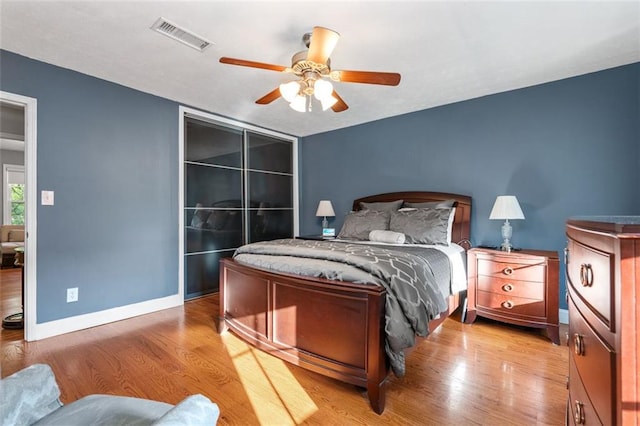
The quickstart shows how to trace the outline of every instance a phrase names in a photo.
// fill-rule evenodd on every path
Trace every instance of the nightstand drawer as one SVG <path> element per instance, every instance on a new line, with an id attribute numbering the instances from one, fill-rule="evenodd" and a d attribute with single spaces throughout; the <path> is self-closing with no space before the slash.
<path id="1" fill-rule="evenodd" d="M 512 297 L 511 295 L 499 294 L 491 292 L 481 291 L 477 291 L 477 307 L 491 310 L 509 316 L 517 315 L 542 318 L 546 316 L 546 308 L 544 299 L 540 300 L 517 297 Z"/>
<path id="2" fill-rule="evenodd" d="M 545 285 L 543 281 L 538 282 L 528 281 L 523 281 L 506 278 L 494 278 L 486 276 L 478 276 L 477 285 L 477 290 L 482 291 L 491 292 L 510 297 L 518 297 L 531 299 L 544 300 L 545 296 Z"/>
<path id="3" fill-rule="evenodd" d="M 569 255 L 567 266 L 567 275 L 570 285 L 581 298 L 585 301 L 588 306 L 607 326 L 611 326 L 612 316 L 612 300 L 614 300 L 614 279 L 611 266 L 614 255 L 609 253 L 596 250 L 569 239 L 568 247 Z"/>
<path id="4" fill-rule="evenodd" d="M 498 278 L 507 278 L 515 280 L 534 281 L 544 281 L 545 277 L 545 266 L 543 262 L 539 261 L 534 261 L 530 263 L 514 262 L 499 256 L 494 256 L 493 260 L 478 259 L 477 266 L 477 271 L 478 275 L 492 276 Z"/>

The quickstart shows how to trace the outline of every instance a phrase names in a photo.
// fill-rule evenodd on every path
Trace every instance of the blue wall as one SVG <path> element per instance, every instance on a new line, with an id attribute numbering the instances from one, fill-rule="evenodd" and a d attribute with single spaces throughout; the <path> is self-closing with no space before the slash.
<path id="1" fill-rule="evenodd" d="M 422 111 L 304 138 L 300 144 L 300 180 L 301 234 L 318 233 L 321 225 L 314 215 L 319 199 L 331 199 L 338 215 L 332 222 L 338 229 L 354 198 L 375 193 L 402 190 L 433 190 L 466 194 L 473 196 L 472 239 L 474 244 L 498 244 L 501 223 L 487 219 L 496 194 L 517 194 L 526 216 L 525 221 L 514 221 L 514 245 L 561 251 L 565 245 L 564 220 L 576 214 L 640 214 L 640 132 L 639 127 L 640 63 L 593 74 Z M 38 190 L 55 190 L 55 206 L 38 206 L 38 295 L 37 318 L 39 323 L 176 294 L 178 279 L 178 104 L 167 100 L 0 50 L 0 90 L 38 98 Z M 66 304 L 66 287 L 79 287 L 80 302 Z"/>
<path id="2" fill-rule="evenodd" d="M 527 220 L 512 222 L 514 230 L 514 246 L 562 251 L 565 245 L 564 222 L 572 215 L 608 214 L 640 214 L 640 126 L 639 95 L 640 63 L 609 70 L 417 112 L 304 138 L 300 144 L 300 166 L 301 234 L 320 233 L 320 221 L 313 216 L 319 199 L 332 199 L 337 216 L 332 223 L 339 231 L 345 213 L 349 211 L 354 198 L 377 193 L 406 190 L 424 190 L 469 194 L 473 200 L 471 239 L 474 245 L 498 245 L 501 240 L 500 233 L 501 221 L 490 221 L 488 217 L 496 196 L 504 194 L 517 195 Z M 565 295 L 563 278 L 559 295 Z M 564 297 L 560 297 L 562 307 L 566 308 Z"/>
<path id="3" fill-rule="evenodd" d="M 55 206 L 38 206 L 37 287 L 37 319 L 40 323 L 176 294 L 178 288 L 178 107 L 176 103 L 82 74 L 28 59 L 6 51 L 0 51 L 0 88 L 5 91 L 36 98 L 38 103 L 38 189 L 55 191 Z M 79 287 L 79 302 L 66 304 L 66 287 Z"/>

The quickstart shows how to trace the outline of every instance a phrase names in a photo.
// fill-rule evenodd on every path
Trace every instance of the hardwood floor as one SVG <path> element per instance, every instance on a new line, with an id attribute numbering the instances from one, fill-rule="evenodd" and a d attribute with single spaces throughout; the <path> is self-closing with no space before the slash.
<path id="1" fill-rule="evenodd" d="M 505 325 L 480 318 L 474 325 L 461 324 L 459 316 L 450 318 L 427 339 L 422 341 L 407 357 L 407 375 L 401 379 L 391 376 L 388 384 L 386 410 L 380 417 L 371 411 L 364 390 L 326 378 L 281 361 L 248 346 L 230 332 L 219 336 L 214 322 L 218 311 L 218 296 L 214 295 L 187 302 L 184 306 L 65 335 L 29 343 L 23 341 L 21 332 L 2 330 L 2 378 L 33 363 L 48 363 L 54 370 L 61 390 L 63 402 L 70 402 L 88 394 L 101 393 L 134 396 L 177 403 L 189 394 L 202 393 L 218 404 L 221 410 L 220 425 L 366 424 L 439 425 L 563 425 L 567 394 L 568 352 L 565 342 L 566 326 L 561 326 L 562 346 L 554 346 L 540 331 Z M 13 310 L 10 299 L 15 298 L 13 270 L 2 270 L 2 315 Z"/>
<path id="2" fill-rule="evenodd" d="M 0 269 L 0 318 L 4 318 L 9 315 L 17 313 L 22 311 L 21 284 L 21 268 L 9 268 L 7 269 Z M 13 330 L 6 330 L 2 329 L 2 340 L 9 339 L 14 340 L 23 338 L 23 329 Z"/>

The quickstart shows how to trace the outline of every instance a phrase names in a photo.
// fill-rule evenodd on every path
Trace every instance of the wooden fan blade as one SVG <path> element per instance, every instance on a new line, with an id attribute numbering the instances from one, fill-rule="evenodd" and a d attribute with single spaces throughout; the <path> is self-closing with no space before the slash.
<path id="1" fill-rule="evenodd" d="M 334 112 L 341 112 L 346 110 L 349 108 L 348 106 L 335 90 L 334 90 L 332 94 L 338 101 L 331 107 Z"/>
<path id="2" fill-rule="evenodd" d="M 227 64 L 249 67 L 269 70 L 276 71 L 284 71 L 288 68 L 284 66 L 265 63 L 258 62 L 239 59 L 226 57 L 221 57 L 219 61 L 222 63 Z"/>
<path id="3" fill-rule="evenodd" d="M 257 100 L 256 99 L 256 104 L 260 104 L 263 105 L 268 104 L 279 98 L 281 95 L 280 91 L 278 87 L 264 96 Z"/>
<path id="4" fill-rule="evenodd" d="M 337 81 L 345 82 L 373 84 L 395 86 L 399 84 L 401 77 L 401 75 L 397 73 L 364 71 L 342 70 L 332 72 L 332 74 L 336 73 L 338 77 Z"/>
<path id="5" fill-rule="evenodd" d="M 337 32 L 323 27 L 316 26 L 313 30 L 311 37 L 309 48 L 307 56 L 307 60 L 320 64 L 325 64 L 329 58 L 337 43 L 340 36 Z"/>

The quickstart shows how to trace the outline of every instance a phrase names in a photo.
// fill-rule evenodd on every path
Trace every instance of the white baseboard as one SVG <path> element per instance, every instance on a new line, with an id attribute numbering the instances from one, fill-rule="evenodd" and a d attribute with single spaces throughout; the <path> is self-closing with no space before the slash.
<path id="1" fill-rule="evenodd" d="M 568 324 L 568 310 L 566 309 L 559 309 L 559 322 L 562 324 Z"/>
<path id="2" fill-rule="evenodd" d="M 184 302 L 182 295 L 179 294 L 138 303 L 91 313 L 52 321 L 44 323 L 36 323 L 29 335 L 24 337 L 29 341 L 33 341 L 81 330 L 150 313 L 165 309 L 181 306 Z"/>
<path id="3" fill-rule="evenodd" d="M 183 305 L 183 299 L 179 294 L 167 297 L 153 300 L 92 313 L 34 325 L 33 335 L 29 337 L 29 341 L 39 340 L 89 328 L 158 311 Z M 562 324 L 568 324 L 568 310 L 564 309 L 559 309 L 559 322 Z"/>

